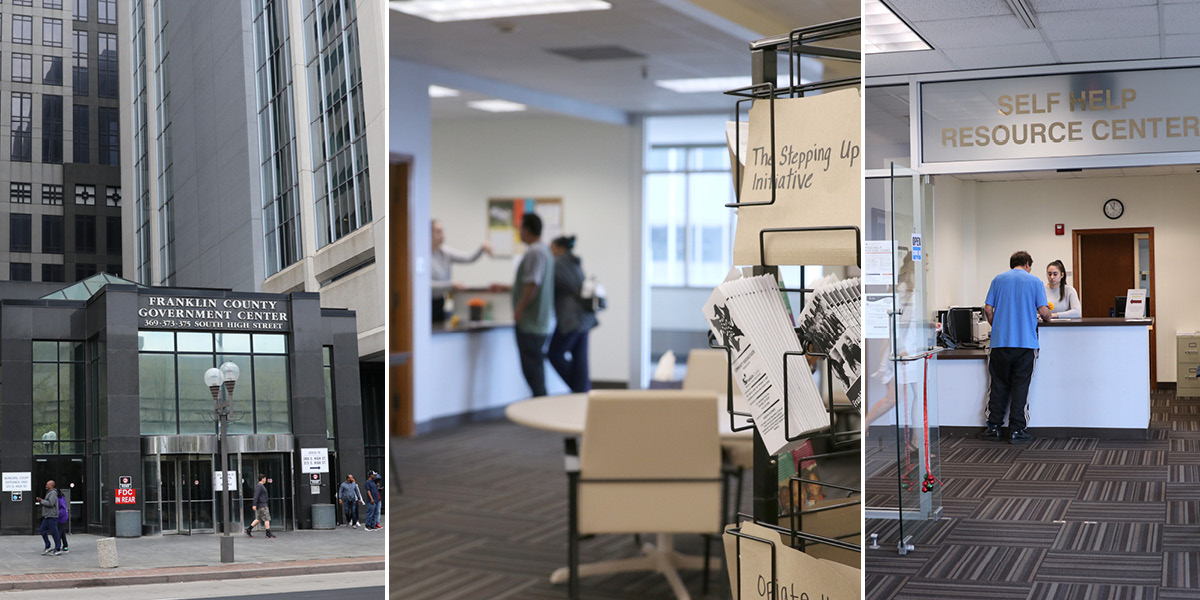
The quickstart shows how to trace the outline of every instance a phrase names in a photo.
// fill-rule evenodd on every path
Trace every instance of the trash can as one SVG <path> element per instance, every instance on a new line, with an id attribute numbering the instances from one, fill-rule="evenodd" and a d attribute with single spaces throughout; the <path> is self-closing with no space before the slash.
<path id="1" fill-rule="evenodd" d="M 136 510 L 120 510 L 115 512 L 115 536 L 121 538 L 127 538 L 140 537 L 142 533 L 141 518 L 141 512 Z"/>
<path id="2" fill-rule="evenodd" d="M 316 530 L 331 530 L 336 528 L 336 518 L 335 505 L 331 504 L 312 504 L 312 527 Z"/>

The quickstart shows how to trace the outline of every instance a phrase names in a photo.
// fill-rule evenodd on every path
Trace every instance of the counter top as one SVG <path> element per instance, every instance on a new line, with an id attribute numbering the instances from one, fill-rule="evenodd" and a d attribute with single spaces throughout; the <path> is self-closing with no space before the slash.
<path id="1" fill-rule="evenodd" d="M 1135 320 L 1128 320 L 1122 317 L 1105 317 L 1103 318 L 1086 318 L 1055 320 L 1048 323 L 1039 323 L 1039 327 L 1060 327 L 1083 326 L 1147 326 L 1153 324 L 1153 318 L 1147 318 Z"/>
<path id="2" fill-rule="evenodd" d="M 987 349 L 979 348 L 962 348 L 958 349 L 949 349 L 941 351 L 936 355 L 938 360 L 958 360 L 985 359 L 987 356 Z"/>
<path id="3" fill-rule="evenodd" d="M 495 329 L 508 328 L 514 327 L 514 323 L 510 322 L 501 322 L 480 321 L 476 322 L 467 322 L 458 326 L 453 328 L 449 327 L 444 324 L 433 324 L 432 331 L 433 334 L 451 333 L 465 333 L 487 331 Z"/>

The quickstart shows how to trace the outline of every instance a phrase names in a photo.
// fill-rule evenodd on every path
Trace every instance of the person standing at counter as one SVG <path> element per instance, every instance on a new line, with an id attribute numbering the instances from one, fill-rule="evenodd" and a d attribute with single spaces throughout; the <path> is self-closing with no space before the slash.
<path id="1" fill-rule="evenodd" d="M 596 314 L 585 305 L 580 293 L 585 278 L 580 259 L 572 253 L 575 243 L 575 236 L 563 236 L 552 241 L 550 248 L 555 258 L 554 280 L 556 327 L 550 341 L 548 359 L 556 371 L 575 394 L 590 391 L 590 382 L 588 360 L 588 337 L 590 329 L 597 325 Z"/>
<path id="2" fill-rule="evenodd" d="M 1007 411 L 1010 432 L 1008 438 L 1011 444 L 1026 444 L 1033 438 L 1026 430 L 1028 419 L 1028 393 L 1038 349 L 1037 327 L 1039 316 L 1047 321 L 1051 318 L 1044 286 L 1039 279 L 1031 274 L 1032 258 L 1027 252 L 1019 251 L 1010 256 L 1010 271 L 996 276 L 992 281 L 985 301 L 984 312 L 991 327 L 991 347 L 989 351 L 988 366 L 991 382 L 987 414 L 987 427 L 976 437 L 996 441 L 1002 440 L 1001 428 Z"/>
<path id="3" fill-rule="evenodd" d="M 1056 260 L 1047 265 L 1047 277 L 1046 292 L 1052 317 L 1057 318 L 1081 318 L 1081 302 L 1075 289 L 1065 282 L 1065 264 L 1060 260 Z"/>
<path id="4" fill-rule="evenodd" d="M 555 264 L 546 245 L 541 242 L 542 224 L 541 218 L 535 213 L 528 213 L 523 216 L 520 231 L 520 239 L 527 247 L 518 269 L 514 283 L 511 287 L 517 343 L 523 374 L 535 397 L 546 395 L 544 362 L 546 341 L 552 331 L 550 326 L 553 315 L 554 299 Z"/>
<path id="5" fill-rule="evenodd" d="M 461 289 L 462 285 L 452 281 L 451 269 L 452 263 L 471 263 L 477 261 L 485 252 L 490 258 L 493 250 L 487 241 L 483 242 L 473 254 L 461 251 L 444 245 L 445 233 L 442 225 L 438 220 L 433 220 L 431 233 L 432 245 L 432 250 L 430 262 L 433 323 L 439 323 L 445 320 L 445 294 L 454 289 Z"/>

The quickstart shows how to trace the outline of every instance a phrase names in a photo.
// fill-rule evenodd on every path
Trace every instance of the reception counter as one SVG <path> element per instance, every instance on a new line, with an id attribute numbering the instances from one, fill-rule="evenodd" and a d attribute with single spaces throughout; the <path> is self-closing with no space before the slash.
<path id="1" fill-rule="evenodd" d="M 1150 377 L 1149 332 L 1152 320 L 1129 321 L 1118 318 L 1090 318 L 1052 321 L 1039 326 L 1040 349 L 1029 392 L 1029 427 L 1044 434 L 1137 437 L 1146 435 L 1150 420 Z M 982 350 L 947 350 L 938 355 L 938 384 L 939 423 L 945 427 L 984 427 L 988 387 L 986 352 Z"/>

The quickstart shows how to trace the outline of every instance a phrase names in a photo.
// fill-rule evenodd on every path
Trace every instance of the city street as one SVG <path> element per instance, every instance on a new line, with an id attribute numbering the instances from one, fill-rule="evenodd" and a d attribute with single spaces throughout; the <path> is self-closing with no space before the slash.
<path id="1" fill-rule="evenodd" d="M 321 600 L 331 597 L 331 591 L 336 590 L 338 597 L 350 597 L 362 600 L 384 597 L 384 584 L 386 576 L 383 570 L 360 573 L 342 573 L 285 577 L 267 577 L 248 579 L 141 585 L 135 586 L 100 587 L 69 591 L 59 589 L 0 592 L 0 598 L 19 600 L 39 600 L 62 599 L 66 593 L 79 598 L 82 591 L 90 600 L 163 600 L 207 598 L 238 598 L 254 600 Z"/>

